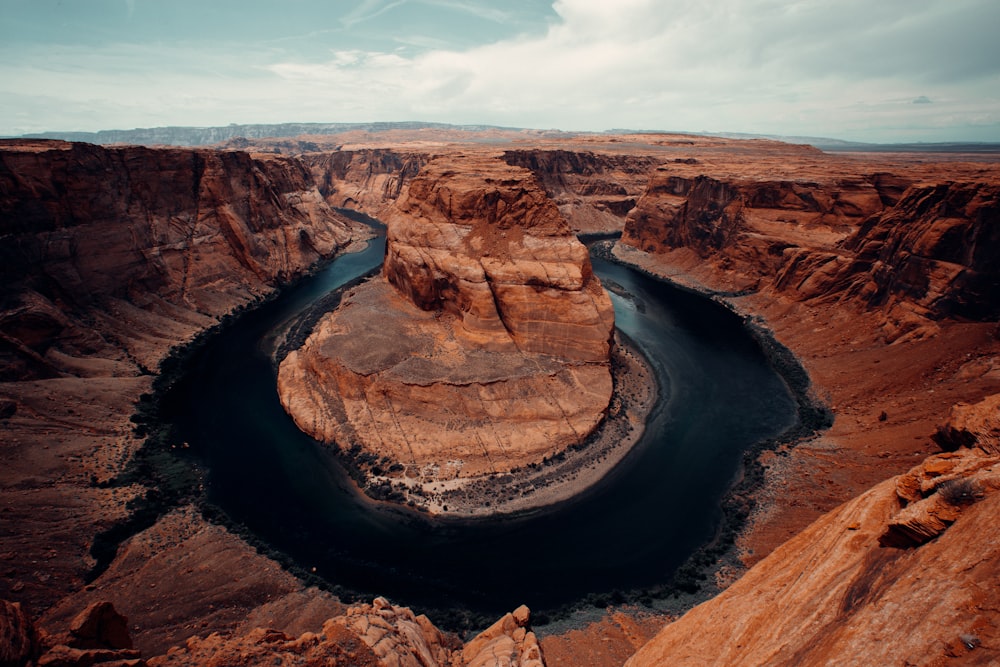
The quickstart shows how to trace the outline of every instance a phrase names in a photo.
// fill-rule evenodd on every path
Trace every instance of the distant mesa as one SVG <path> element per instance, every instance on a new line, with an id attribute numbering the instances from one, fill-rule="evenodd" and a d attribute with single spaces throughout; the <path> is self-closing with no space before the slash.
<path id="1" fill-rule="evenodd" d="M 323 317 L 303 346 L 281 361 L 278 382 L 281 401 L 301 429 L 321 441 L 333 442 L 412 478 L 446 480 L 507 471 L 541 461 L 585 439 L 602 420 L 613 392 L 609 361 L 615 317 L 610 299 L 593 273 L 587 252 L 530 171 L 489 157 L 456 156 L 428 162 L 387 216 L 387 251 L 383 274 L 346 293 L 339 308 Z"/>

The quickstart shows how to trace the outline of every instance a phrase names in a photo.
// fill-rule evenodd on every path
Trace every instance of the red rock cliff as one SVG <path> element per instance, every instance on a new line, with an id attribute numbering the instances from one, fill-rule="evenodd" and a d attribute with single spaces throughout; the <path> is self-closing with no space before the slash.
<path id="1" fill-rule="evenodd" d="M 719 282 L 732 288 L 783 292 L 798 301 L 849 301 L 864 309 L 875 308 L 885 311 L 892 321 L 889 336 L 893 339 L 919 327 L 920 320 L 950 317 L 983 320 L 996 318 L 1000 279 L 995 263 L 988 260 L 1000 251 L 1000 210 L 997 185 L 964 181 L 913 185 L 910 178 L 881 173 L 813 182 L 752 179 L 737 176 L 677 175 L 673 165 L 661 167 L 627 221 L 622 244 L 654 254 L 692 254 L 716 268 Z"/>
<path id="2" fill-rule="evenodd" d="M 321 193 L 332 206 L 356 209 L 376 218 L 380 218 L 385 214 L 419 170 L 430 158 L 430 154 L 409 150 L 379 149 L 360 149 L 302 155 L 300 159 L 311 168 Z"/>
<path id="3" fill-rule="evenodd" d="M 124 488 L 113 483 L 141 444 L 129 419 L 141 394 L 149 390 L 158 364 L 170 348 L 216 323 L 222 315 L 261 296 L 349 241 L 348 226 L 320 197 L 309 170 L 291 158 L 258 158 L 245 153 L 132 147 L 103 148 L 91 145 L 36 141 L 0 142 L 0 422 L 4 462 L 0 469 L 0 503 L 5 509 L 3 523 L 18 529 L 0 533 L 0 553 L 11 555 L 0 583 L 0 595 L 21 601 L 37 613 L 82 586 L 94 562 L 90 552 L 95 536 L 129 515 L 128 504 L 148 491 L 137 484 Z M 197 601 L 207 587 L 173 578 L 170 588 L 198 587 Z"/>
<path id="4" fill-rule="evenodd" d="M 387 279 L 416 305 L 424 310 L 444 309 L 461 317 L 461 332 L 476 343 L 501 350 L 515 349 L 583 361 L 607 362 L 613 321 L 610 301 L 592 272 L 587 249 L 573 237 L 565 221 L 529 172 L 487 158 L 431 162 L 420 174 L 389 219 L 388 247 L 384 271 Z"/>
<path id="5" fill-rule="evenodd" d="M 588 150 L 507 150 L 503 157 L 508 164 L 523 167 L 532 171 L 575 231 L 582 232 L 605 232 L 620 231 L 623 227 L 625 215 L 634 207 L 659 159 L 649 156 L 586 151 Z"/>
<path id="6" fill-rule="evenodd" d="M 0 268 L 4 302 L 0 333 L 14 375 L 51 374 L 71 370 L 72 364 L 61 356 L 88 357 L 117 346 L 111 340 L 121 340 L 128 352 L 147 366 L 154 366 L 160 355 L 180 338 L 178 330 L 195 328 L 302 272 L 316 260 L 330 255 L 350 239 L 346 222 L 327 206 L 314 185 L 309 171 L 293 158 L 257 158 L 245 153 L 134 147 L 110 148 L 57 142 L 7 143 L 0 152 L 0 233 L 4 238 Z"/>
<path id="7" fill-rule="evenodd" d="M 964 410 L 959 428 L 971 427 L 968 449 L 931 457 L 905 474 L 888 480 L 824 516 L 769 555 L 719 596 L 693 609 L 676 622 L 670 624 L 625 664 L 629 667 L 661 665 L 889 665 L 996 664 L 1000 657 L 1000 633 L 995 622 L 1000 576 L 1000 531 L 994 518 L 1000 506 L 1000 458 L 997 454 L 996 396 Z"/>
<path id="8" fill-rule="evenodd" d="M 894 301 L 910 301 L 932 318 L 951 317 L 984 321 L 1000 318 L 1000 220 L 1000 186 L 994 184 L 949 182 L 929 185 L 919 184 L 909 188 L 895 205 L 865 221 L 855 235 L 843 244 L 845 249 L 855 253 L 854 270 L 871 276 L 871 281 L 863 295 L 871 306 L 891 306 Z"/>

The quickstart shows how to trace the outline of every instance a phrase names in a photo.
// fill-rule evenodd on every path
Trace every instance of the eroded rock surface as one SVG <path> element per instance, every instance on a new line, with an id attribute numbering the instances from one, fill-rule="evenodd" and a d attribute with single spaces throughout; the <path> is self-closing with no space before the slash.
<path id="1" fill-rule="evenodd" d="M 633 209 L 644 190 L 650 174 L 661 160 L 649 155 L 619 155 L 593 151 L 556 149 L 552 150 L 522 149 L 504 151 L 504 160 L 512 165 L 525 167 L 533 172 L 575 231 L 586 233 L 603 233 L 621 231 L 627 213 Z"/>
<path id="2" fill-rule="evenodd" d="M 283 403 L 303 431 L 348 450 L 356 444 L 390 466 L 405 465 L 408 475 L 440 480 L 504 471 L 537 462 L 583 440 L 603 418 L 612 392 L 609 359 L 614 317 L 610 299 L 592 272 L 586 248 L 571 235 L 567 225 L 530 172 L 486 157 L 432 161 L 413 182 L 388 219 L 388 246 L 383 276 L 348 292 L 338 309 L 324 318 L 302 348 L 289 354 L 279 368 L 279 392 Z"/>
<path id="3" fill-rule="evenodd" d="M 347 609 L 345 614 L 328 619 L 319 631 L 308 631 L 296 637 L 270 628 L 255 628 L 244 634 L 225 636 L 214 634 L 204 638 L 190 638 L 183 647 L 174 647 L 164 655 L 151 659 L 148 664 L 158 667 L 249 665 L 326 665 L 337 664 L 379 667 L 544 667 L 537 639 L 529 627 L 530 611 L 523 606 L 508 614 L 464 645 L 457 637 L 443 633 L 425 616 L 415 614 L 409 609 L 394 605 L 384 598 L 377 598 L 370 604 L 358 604 Z"/>
<path id="4" fill-rule="evenodd" d="M 991 518 L 1000 508 L 1000 458 L 975 450 L 932 457 L 904 476 L 886 481 L 828 514 L 765 558 L 722 594 L 670 624 L 626 663 L 630 667 L 653 665 L 757 664 L 764 665 L 843 664 L 948 664 L 948 659 L 960 659 L 955 664 L 992 664 L 1000 658 L 1000 633 L 995 623 L 1000 569 L 1000 530 Z M 947 493 L 949 482 L 975 485 L 981 492 L 968 502 L 957 502 Z M 920 479 L 926 483 L 911 502 L 914 480 L 921 489 Z"/>
<path id="5" fill-rule="evenodd" d="M 996 318 L 1000 276 L 990 260 L 1000 246 L 1000 188 L 992 181 L 927 182 L 906 171 L 899 175 L 879 173 L 812 175 L 816 180 L 797 179 L 791 168 L 785 179 L 748 176 L 694 166 L 660 166 L 626 223 L 622 244 L 652 254 L 672 254 L 685 265 L 706 261 L 732 291 L 770 291 L 783 293 L 800 302 L 853 302 L 857 308 L 882 310 L 887 314 L 886 331 L 890 340 L 933 332 L 933 321 L 945 318 L 987 320 Z M 697 259 L 680 259 L 685 251 Z"/>
<path id="6" fill-rule="evenodd" d="M 140 444 L 129 418 L 140 395 L 149 390 L 153 372 L 172 346 L 217 323 L 222 316 L 266 294 L 348 243 L 351 229 L 322 199 L 307 168 L 294 159 L 220 151 L 97 146 L 48 141 L 4 141 L 0 143 L 0 426 L 0 495 L 5 525 L 18 528 L 0 533 L 0 559 L 4 564 L 0 594 L 24 602 L 31 610 L 43 610 L 82 585 L 94 562 L 90 553 L 96 535 L 128 516 L 127 504 L 146 493 L 142 487 L 111 484 Z"/>
<path id="7" fill-rule="evenodd" d="M 948 420 L 938 428 L 934 436 L 935 442 L 945 450 L 954 450 L 964 447 L 977 447 L 991 454 L 1000 455 L 1000 394 L 985 397 L 982 401 L 972 404 L 962 403 L 952 407 Z"/>
<path id="8" fill-rule="evenodd" d="M 130 147 L 106 148 L 83 144 L 20 141 L 0 144 L 0 232 L 3 236 L 0 267 L 3 302 L 0 320 L 1 379 L 17 379 L 58 376 L 126 374 L 133 359 L 151 369 L 171 345 L 235 307 L 262 295 L 345 245 L 351 239 L 346 220 L 333 212 L 320 195 L 307 168 L 293 159 L 236 152 Z"/>

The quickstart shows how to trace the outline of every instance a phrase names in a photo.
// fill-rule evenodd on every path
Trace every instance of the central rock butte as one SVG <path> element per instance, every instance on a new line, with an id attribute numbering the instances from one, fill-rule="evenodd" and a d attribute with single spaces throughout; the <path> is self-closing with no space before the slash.
<path id="1" fill-rule="evenodd" d="M 383 274 L 347 292 L 336 310 L 324 316 L 301 348 L 292 352 L 280 363 L 278 384 L 281 401 L 301 429 L 316 438 L 352 452 L 375 475 L 390 471 L 397 480 L 446 481 L 509 471 L 537 463 L 583 441 L 601 422 L 609 405 L 613 386 L 609 362 L 614 324 L 612 302 L 592 272 L 588 254 L 530 171 L 487 157 L 456 156 L 427 163 L 388 215 L 387 250 Z"/>

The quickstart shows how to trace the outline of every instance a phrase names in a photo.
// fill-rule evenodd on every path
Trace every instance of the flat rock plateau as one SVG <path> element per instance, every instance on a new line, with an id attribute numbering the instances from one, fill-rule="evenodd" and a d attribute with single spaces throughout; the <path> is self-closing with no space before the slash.
<path id="1" fill-rule="evenodd" d="M 581 135 L 523 131 L 394 130 L 291 139 L 235 140 L 211 149 L 115 147 L 33 140 L 0 143 L 0 600 L 0 664 L 277 664 L 413 665 L 996 664 L 1000 661 L 1000 537 L 995 520 L 1000 500 L 1000 330 L 1000 161 L 993 155 L 837 153 L 770 141 L 659 134 Z M 530 611 L 520 607 L 465 641 L 383 598 L 351 606 L 293 576 L 231 531 L 206 519 L 190 498 L 129 480 L 125 470 L 143 460 L 143 433 L 131 419 L 173 349 L 339 252 L 367 233 L 338 211 L 347 207 L 389 222 L 389 251 L 384 274 L 360 286 L 318 326 L 282 375 L 316 392 L 300 425 L 321 438 L 356 442 L 442 485 L 450 475 L 509 471 L 551 451 L 530 442 L 547 427 L 538 415 L 558 403 L 553 378 L 590 389 L 574 397 L 580 418 L 554 420 L 577 437 L 591 430 L 614 402 L 610 311 L 571 232 L 622 234 L 612 252 L 623 261 L 724 302 L 792 351 L 809 373 L 811 394 L 833 410 L 833 427 L 763 452 L 744 472 L 761 483 L 734 491 L 749 515 L 735 554 L 703 585 L 708 599 L 675 619 L 643 607 L 611 607 L 568 628 L 532 631 Z M 525 435 L 439 461 L 430 444 L 409 441 L 438 417 L 416 407 L 431 388 L 458 404 L 501 368 L 503 382 L 540 383 L 531 390 L 552 400 L 520 403 Z M 362 354 L 340 359 L 327 343 L 372 325 L 375 311 L 390 314 Z M 406 417 L 377 444 L 363 433 L 394 410 Z M 367 425 L 356 412 L 374 393 L 387 398 Z M 320 407 L 325 372 L 339 389 L 329 415 Z M 116 550 L 100 549 L 120 529 Z"/>

